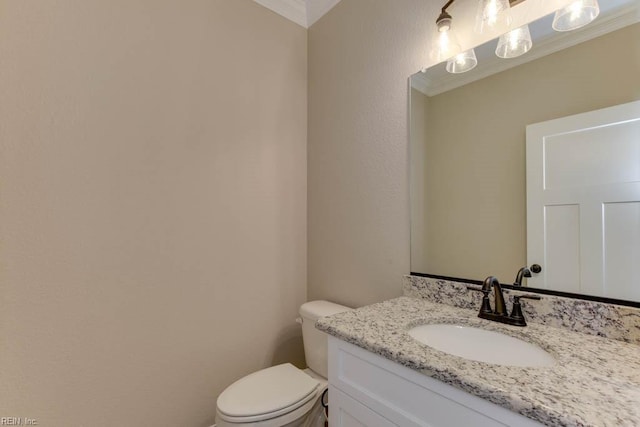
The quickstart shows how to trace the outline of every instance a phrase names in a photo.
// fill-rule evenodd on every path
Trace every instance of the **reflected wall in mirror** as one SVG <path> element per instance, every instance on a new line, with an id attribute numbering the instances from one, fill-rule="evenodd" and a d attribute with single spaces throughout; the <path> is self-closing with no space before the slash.
<path id="1" fill-rule="evenodd" d="M 410 136 L 411 160 L 411 270 L 415 273 L 479 280 L 494 274 L 504 283 L 512 283 L 519 269 L 534 262 L 545 266 L 545 259 L 533 259 L 527 252 L 527 231 L 526 132 L 529 125 L 615 106 L 640 100 L 640 30 L 638 7 L 636 0 L 613 0 L 602 6 L 601 16 L 587 27 L 570 33 L 552 33 L 550 16 L 531 24 L 534 47 L 527 55 L 513 60 L 491 60 L 496 40 L 476 48 L 479 63 L 475 70 L 459 75 L 447 74 L 442 63 L 411 77 L 411 115 Z M 555 268 L 554 283 L 535 283 L 535 287 L 635 301 L 640 301 L 640 275 L 634 274 L 627 278 L 624 291 L 614 289 L 611 283 L 597 289 L 570 282 L 572 275 Z M 619 248 L 618 253 L 625 253 L 640 266 L 640 203 L 623 215 L 631 217 L 625 248 Z M 631 130 L 631 152 L 640 175 L 640 121 Z M 566 222 L 560 225 L 561 231 L 574 226 Z M 586 275 L 578 268 L 573 276 Z M 640 177 L 635 187 L 640 192 Z"/>

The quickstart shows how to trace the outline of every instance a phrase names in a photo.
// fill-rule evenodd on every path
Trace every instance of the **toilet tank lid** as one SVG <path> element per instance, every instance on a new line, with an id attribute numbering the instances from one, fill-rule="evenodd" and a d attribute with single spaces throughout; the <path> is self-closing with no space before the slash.
<path id="1" fill-rule="evenodd" d="M 302 317 L 313 320 L 317 320 L 318 318 L 332 315 L 351 310 L 351 308 L 327 301 L 323 300 L 319 300 L 315 301 L 311 301 L 303 304 L 300 308 L 299 312 Z"/>

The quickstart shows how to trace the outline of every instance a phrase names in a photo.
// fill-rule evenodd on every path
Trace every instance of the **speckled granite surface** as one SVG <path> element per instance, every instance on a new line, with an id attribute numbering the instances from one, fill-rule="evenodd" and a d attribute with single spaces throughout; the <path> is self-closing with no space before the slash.
<path id="1" fill-rule="evenodd" d="M 536 323 L 609 338 L 640 345 L 640 309 L 636 308 L 548 295 L 541 295 L 541 300 L 529 300 L 523 301 L 523 311 L 528 323 Z M 456 306 L 456 307 L 479 309 L 482 295 L 477 292 L 469 292 L 465 283 L 415 276 L 405 276 L 403 282 L 404 295 Z M 513 293 L 505 289 L 505 297 Z M 508 298 L 508 306 L 511 307 L 512 298 Z"/>
<path id="2" fill-rule="evenodd" d="M 432 302 L 422 298 L 401 297 L 321 319 L 316 324 L 317 328 L 346 341 L 504 407 L 549 426 L 613 426 L 640 427 L 640 346 L 628 343 L 534 323 L 523 329 L 477 318 L 477 311 Z M 467 360 L 438 351 L 418 342 L 408 335 L 407 330 L 414 326 L 429 323 L 453 323 L 479 327 L 508 334 L 536 344 L 553 354 L 558 363 L 554 367 L 540 368 L 523 368 L 493 365 Z"/>

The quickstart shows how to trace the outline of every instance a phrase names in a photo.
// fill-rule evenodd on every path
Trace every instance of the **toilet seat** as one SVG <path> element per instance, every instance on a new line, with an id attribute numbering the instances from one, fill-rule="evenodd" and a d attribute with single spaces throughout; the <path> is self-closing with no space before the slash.
<path id="1" fill-rule="evenodd" d="M 316 399 L 320 382 L 289 363 L 286 363 L 259 371 L 242 378 L 231 385 L 218 397 L 217 408 L 219 416 L 226 421 L 232 423 L 246 423 L 257 422 L 278 417 L 291 412 Z"/>

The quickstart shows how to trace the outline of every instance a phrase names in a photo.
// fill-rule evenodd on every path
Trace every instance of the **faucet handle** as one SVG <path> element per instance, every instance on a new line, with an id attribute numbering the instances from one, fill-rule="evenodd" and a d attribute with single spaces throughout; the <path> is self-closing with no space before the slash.
<path id="1" fill-rule="evenodd" d="M 471 286 L 467 286 L 467 289 L 472 291 L 483 292 L 482 304 L 480 310 L 480 314 L 489 314 L 493 313 L 490 302 L 489 298 L 489 294 L 491 290 L 484 287 L 480 288 Z"/>
<path id="2" fill-rule="evenodd" d="M 517 295 L 519 296 L 513 295 L 513 306 L 512 311 L 510 316 L 509 316 L 511 320 L 511 324 L 518 326 L 526 326 L 526 322 L 524 316 L 522 312 L 522 307 L 520 301 L 521 298 L 525 299 L 540 300 L 541 298 L 540 296 L 532 295 Z"/>

